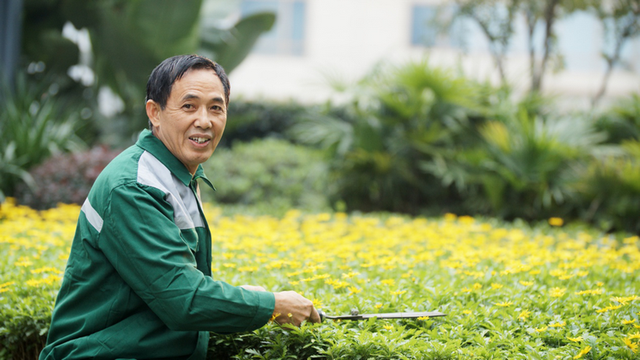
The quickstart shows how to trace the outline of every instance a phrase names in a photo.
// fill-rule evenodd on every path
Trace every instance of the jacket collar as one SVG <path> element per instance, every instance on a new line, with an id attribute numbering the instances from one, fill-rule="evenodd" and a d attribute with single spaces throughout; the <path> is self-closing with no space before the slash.
<path id="1" fill-rule="evenodd" d="M 158 138 L 154 136 L 150 130 L 144 129 L 140 135 L 136 145 L 149 152 L 168 168 L 172 174 L 178 178 L 185 186 L 189 186 L 192 180 L 202 179 L 209 187 L 215 190 L 212 184 L 205 174 L 202 165 L 199 165 L 194 176 L 187 170 L 186 166 L 177 159 Z"/>

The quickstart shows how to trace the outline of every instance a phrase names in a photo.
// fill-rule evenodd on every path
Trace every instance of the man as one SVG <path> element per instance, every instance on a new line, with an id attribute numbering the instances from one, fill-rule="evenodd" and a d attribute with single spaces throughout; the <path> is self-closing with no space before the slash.
<path id="1" fill-rule="evenodd" d="M 274 316 L 279 323 L 291 322 L 297 325 L 306 320 L 320 322 L 319 315 L 309 300 L 292 291 L 271 293 L 258 286 L 235 287 L 211 277 L 211 237 L 199 197 L 198 181 L 211 187 L 200 165 L 211 156 L 219 142 L 225 127 L 229 100 L 229 83 L 223 68 L 208 59 L 194 55 L 170 57 L 153 70 L 148 81 L 146 109 L 151 129 L 143 132 L 136 144 L 115 158 L 99 176 L 83 205 L 61 288 L 54 309 L 46 346 L 39 359 L 161 359 L 205 359 L 210 331 L 225 333 L 253 330 L 264 325 Z"/>

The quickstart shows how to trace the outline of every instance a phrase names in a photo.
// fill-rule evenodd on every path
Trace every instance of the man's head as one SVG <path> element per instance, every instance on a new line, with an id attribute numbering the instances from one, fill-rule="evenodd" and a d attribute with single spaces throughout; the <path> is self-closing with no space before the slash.
<path id="1" fill-rule="evenodd" d="M 222 136 L 226 122 L 230 88 L 228 78 L 220 65 L 206 58 L 194 55 L 183 55 L 169 58 L 156 67 L 151 74 L 147 86 L 147 94 L 146 109 L 151 129 L 154 134 L 187 168 L 193 174 L 198 165 L 206 161 L 214 151 Z"/>

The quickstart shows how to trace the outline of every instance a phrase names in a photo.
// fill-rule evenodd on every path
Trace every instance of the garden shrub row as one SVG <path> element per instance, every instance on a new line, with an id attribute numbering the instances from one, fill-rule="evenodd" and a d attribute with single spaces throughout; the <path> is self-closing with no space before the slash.
<path id="1" fill-rule="evenodd" d="M 439 310 L 445 313 L 446 317 L 403 320 L 331 321 L 287 329 L 271 323 L 257 331 L 230 335 L 211 334 L 209 359 L 447 359 L 637 359 L 640 351 L 640 283 L 636 280 L 640 265 L 640 239 L 636 236 L 615 236 L 577 225 L 563 225 L 558 217 L 532 226 L 521 221 L 512 223 L 449 214 L 438 218 L 411 217 L 388 214 L 305 213 L 294 209 L 279 217 L 236 213 L 205 203 L 205 214 L 214 233 L 212 270 L 214 278 L 236 285 L 259 284 L 271 291 L 297 290 L 329 315 L 349 314 L 353 308 L 362 313 Z M 54 299 L 60 284 L 80 205 L 66 205 L 40 212 L 8 201 L 0 209 L 0 359 L 33 359 L 44 343 Z"/>
<path id="2" fill-rule="evenodd" d="M 258 205 L 281 212 L 288 206 L 318 209 L 326 206 L 349 211 L 387 211 L 418 215 L 440 215 L 446 212 L 532 221 L 559 216 L 571 221 L 587 222 L 607 231 L 640 232 L 640 189 L 637 185 L 640 178 L 640 95 L 630 96 L 602 113 L 560 111 L 553 99 L 533 94 L 515 101 L 511 90 L 477 83 L 450 71 L 431 66 L 426 62 L 414 62 L 399 66 L 382 66 L 356 83 L 341 86 L 339 100 L 328 100 L 325 104 L 309 106 L 288 102 L 247 101 L 240 99 L 231 102 L 229 118 L 223 141 L 207 167 L 220 190 L 206 199 L 242 205 Z M 50 206 L 60 197 L 72 201 L 69 194 L 56 195 L 44 190 L 52 180 L 76 175 L 41 176 L 34 170 L 25 178 L 45 181 L 37 189 L 53 199 L 49 201 L 23 191 L 11 193 L 22 202 Z M 54 171 L 66 172 L 73 171 L 64 166 L 46 165 Z M 11 172 L 3 164 L 0 156 L 0 171 Z M 278 143 L 268 140 L 262 145 L 258 139 L 280 139 Z M 91 179 L 77 187 L 89 188 Z M 284 140 L 294 144 L 287 149 Z"/>

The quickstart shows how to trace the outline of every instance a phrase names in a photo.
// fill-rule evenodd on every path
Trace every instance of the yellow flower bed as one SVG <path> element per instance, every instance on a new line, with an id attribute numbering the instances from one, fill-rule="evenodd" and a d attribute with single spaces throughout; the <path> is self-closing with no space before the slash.
<path id="1" fill-rule="evenodd" d="M 267 216 L 225 215 L 223 209 L 207 206 L 208 221 L 213 233 L 213 259 L 214 278 L 236 285 L 249 284 L 261 285 L 272 291 L 294 289 L 310 298 L 329 315 L 349 313 L 354 308 L 363 313 L 439 310 L 448 314 L 446 318 L 368 322 L 365 331 L 382 334 L 388 342 L 413 337 L 425 340 L 421 354 L 428 354 L 441 348 L 463 358 L 484 355 L 500 358 L 521 354 L 544 354 L 551 357 L 570 358 L 610 356 L 617 358 L 638 358 L 640 302 L 640 242 L 637 236 L 619 237 L 599 233 L 586 228 L 570 229 L 557 220 L 531 227 L 449 214 L 441 218 L 411 218 L 395 215 L 306 214 L 293 210 L 281 218 Z M 39 212 L 7 202 L 0 206 L 0 306 L 16 308 L 39 307 L 35 312 L 45 323 L 61 280 L 80 208 L 74 205 L 61 205 L 55 209 Z M 365 325 L 353 323 L 326 322 L 306 329 L 328 333 Z M 10 322 L 16 311 L 0 313 L 0 320 Z"/>

